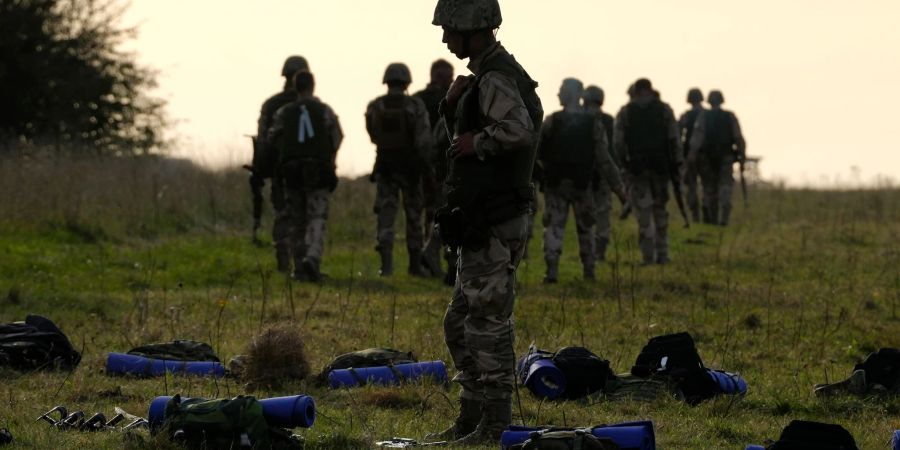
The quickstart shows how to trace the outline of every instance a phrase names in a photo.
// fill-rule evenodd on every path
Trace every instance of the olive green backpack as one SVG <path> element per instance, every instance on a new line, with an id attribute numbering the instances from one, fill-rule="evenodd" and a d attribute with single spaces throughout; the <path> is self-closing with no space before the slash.
<path id="1" fill-rule="evenodd" d="M 606 438 L 599 438 L 593 435 L 587 430 L 552 430 L 540 433 L 533 433 L 529 440 L 523 443 L 511 446 L 509 450 L 617 450 L 621 449 L 611 440 Z"/>
<path id="2" fill-rule="evenodd" d="M 215 449 L 219 448 L 284 449 L 302 449 L 302 443 L 287 430 L 269 426 L 264 416 L 261 403 L 253 396 L 240 396 L 230 399 L 207 400 L 203 399 L 191 399 L 183 400 L 178 396 L 174 396 L 168 403 L 165 410 L 166 432 L 171 440 L 182 443 L 189 448 Z"/>

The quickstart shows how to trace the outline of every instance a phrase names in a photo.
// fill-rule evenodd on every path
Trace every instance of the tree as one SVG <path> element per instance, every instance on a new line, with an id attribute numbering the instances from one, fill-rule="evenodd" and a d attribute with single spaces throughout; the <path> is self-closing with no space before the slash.
<path id="1" fill-rule="evenodd" d="M 155 85 L 155 72 L 136 64 L 134 55 L 119 49 L 124 42 L 134 37 L 136 30 L 118 27 L 119 19 L 127 6 L 120 6 L 111 0 L 3 0 L 0 4 L 0 129 L 0 139 L 6 143 L 26 143 L 93 152 L 105 155 L 144 153 L 160 148 L 164 142 L 161 132 L 165 122 L 163 111 L 164 102 L 147 94 Z"/>

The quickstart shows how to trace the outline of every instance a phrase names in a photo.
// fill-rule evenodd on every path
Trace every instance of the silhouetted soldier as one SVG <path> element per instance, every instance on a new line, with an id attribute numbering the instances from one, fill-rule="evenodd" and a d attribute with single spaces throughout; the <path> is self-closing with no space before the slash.
<path id="1" fill-rule="evenodd" d="M 330 107 L 314 97 L 315 81 L 313 75 L 305 70 L 295 74 L 293 81 L 299 99 L 279 109 L 269 133 L 269 140 L 278 150 L 277 171 L 285 183 L 287 208 L 283 212 L 290 224 L 290 234 L 293 245 L 294 278 L 303 281 L 321 282 L 320 266 L 324 252 L 324 243 L 330 195 L 336 187 L 335 158 L 343 139 L 343 135 L 338 118 Z"/>
<path id="2" fill-rule="evenodd" d="M 677 123 L 670 105 L 660 101 L 658 94 L 648 79 L 640 79 L 634 83 L 634 99 L 619 112 L 616 120 L 614 137 L 618 155 L 622 158 L 627 175 L 631 201 L 637 217 L 639 228 L 639 242 L 644 264 L 667 264 L 670 260 L 668 242 L 668 213 L 666 207 L 669 197 L 668 185 L 674 173 L 680 172 L 682 160 L 681 142 Z"/>
<path id="3" fill-rule="evenodd" d="M 428 166 L 423 181 L 423 190 L 425 206 L 425 233 L 428 237 L 422 257 L 422 265 L 433 276 L 438 277 L 443 276 L 440 260 L 442 251 L 444 247 L 439 236 L 433 232 L 435 210 L 446 202 L 443 190 L 443 183 L 447 174 L 447 161 L 446 152 L 449 148 L 450 142 L 445 130 L 438 130 L 438 126 L 445 127 L 440 123 L 439 104 L 444 98 L 454 78 L 454 68 L 447 60 L 439 59 L 432 64 L 430 74 L 430 82 L 424 90 L 418 92 L 413 96 L 422 100 L 428 110 L 434 145 L 431 152 L 426 161 Z M 455 270 L 455 261 L 446 251 L 450 271 Z"/>
<path id="4" fill-rule="evenodd" d="M 374 210 L 377 216 L 377 251 L 381 259 L 380 275 L 387 277 L 393 274 L 393 249 L 395 237 L 394 223 L 400 206 L 401 194 L 406 219 L 406 240 L 409 257 L 408 274 L 415 276 L 426 276 L 421 264 L 423 241 L 423 227 L 422 216 L 423 208 L 422 173 L 427 166 L 425 162 L 433 146 L 428 114 L 425 104 L 420 99 L 407 95 L 407 89 L 411 82 L 411 75 L 407 65 L 396 63 L 387 66 L 383 80 L 388 87 L 388 93 L 369 103 L 366 114 L 366 126 L 372 141 L 378 147 L 373 175 L 377 188 Z"/>
<path id="5" fill-rule="evenodd" d="M 502 21 L 498 0 L 438 0 L 433 23 L 444 28 L 443 41 L 459 59 L 469 59 L 468 67 L 474 75 L 457 78 L 440 108 L 453 137 L 447 186 L 448 205 L 437 214 L 444 242 L 459 248 L 458 277 L 444 320 L 445 340 L 458 372 L 454 380 L 462 386 L 460 413 L 452 427 L 428 438 L 459 439 L 456 445 L 495 444 L 511 421 L 511 400 L 515 382 L 515 359 L 512 315 L 515 301 L 516 270 L 524 252 L 528 218 L 534 203 L 534 191 L 531 180 L 543 111 L 535 89 L 537 85 L 497 40 L 494 33 Z"/>
<path id="6" fill-rule="evenodd" d="M 582 99 L 585 110 L 596 115 L 603 125 L 608 144 L 607 150 L 601 153 L 594 171 L 593 181 L 596 223 L 595 228 L 595 257 L 597 261 L 605 261 L 607 249 L 611 239 L 612 231 L 611 219 L 612 205 L 612 195 L 614 191 L 624 205 L 628 200 L 626 188 L 621 178 L 621 171 L 615 161 L 620 160 L 614 155 L 613 143 L 614 117 L 601 110 L 605 100 L 604 90 L 596 86 L 589 86 L 585 91 Z"/>
<path id="7" fill-rule="evenodd" d="M 679 119 L 679 125 L 681 133 L 682 143 L 682 147 L 685 153 L 688 153 L 690 149 L 690 144 L 696 122 L 701 112 L 706 111 L 703 107 L 704 96 L 700 89 L 694 88 L 689 90 L 687 97 L 687 103 L 691 104 L 691 109 L 683 113 Z M 684 183 L 687 189 L 686 194 L 688 205 L 695 223 L 700 221 L 700 204 L 698 196 L 698 174 L 696 165 L 685 154 L 685 158 L 688 159 L 684 176 Z"/>
<path id="8" fill-rule="evenodd" d="M 734 182 L 733 166 L 735 162 L 743 162 L 746 157 L 746 145 L 736 114 L 721 108 L 725 98 L 720 91 L 714 90 L 709 93 L 708 99 L 711 109 L 700 114 L 695 125 L 691 140 L 689 159 L 698 169 L 703 189 L 703 218 L 705 223 L 711 224 L 728 225 L 732 208 L 732 197 Z"/>
<path id="9" fill-rule="evenodd" d="M 276 255 L 277 267 L 280 272 L 287 273 L 291 272 L 291 254 L 290 227 L 288 216 L 285 212 L 286 203 L 283 183 L 276 174 L 275 167 L 279 153 L 273 146 L 269 139 L 269 131 L 273 123 L 274 115 L 280 108 L 297 99 L 297 94 L 292 84 L 293 76 L 300 71 L 308 71 L 309 67 L 306 59 L 300 56 L 291 56 L 283 63 L 282 76 L 286 79 L 283 90 L 266 100 L 262 106 L 260 116 L 258 120 L 258 129 L 255 144 L 250 183 L 254 194 L 254 216 L 258 220 L 257 212 L 261 212 L 261 193 L 266 179 L 271 179 L 271 201 L 274 211 L 274 222 L 272 234 Z"/>

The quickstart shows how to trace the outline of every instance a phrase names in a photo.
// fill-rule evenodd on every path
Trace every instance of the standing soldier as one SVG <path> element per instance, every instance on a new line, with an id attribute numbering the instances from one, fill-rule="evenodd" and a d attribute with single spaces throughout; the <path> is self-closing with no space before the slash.
<path id="1" fill-rule="evenodd" d="M 425 203 L 425 233 L 428 237 L 422 257 L 422 265 L 434 277 L 443 276 L 440 262 L 443 245 L 439 236 L 433 232 L 434 216 L 437 208 L 444 204 L 443 183 L 447 173 L 446 152 L 450 145 L 446 132 L 437 129 L 445 127 L 440 123 L 439 104 L 445 96 L 454 78 L 454 68 L 450 63 L 440 58 L 432 64 L 430 74 L 430 84 L 423 90 L 413 95 L 423 101 L 429 116 L 431 129 L 434 136 L 432 151 L 428 156 L 426 162 L 428 166 L 423 181 L 423 191 Z M 453 265 L 448 256 L 449 270 L 453 271 Z"/>
<path id="2" fill-rule="evenodd" d="M 292 83 L 293 77 L 297 72 L 310 70 L 306 59 L 300 56 L 290 56 L 283 65 L 282 76 L 286 79 L 283 90 L 266 100 L 261 109 L 255 143 L 250 183 L 254 196 L 254 216 L 257 228 L 262 206 L 262 189 L 267 178 L 271 179 L 271 201 L 274 210 L 273 241 L 276 253 L 277 269 L 283 273 L 289 273 L 291 269 L 291 248 L 289 215 L 285 210 L 286 205 L 283 181 L 278 176 L 275 169 L 278 156 L 278 152 L 269 139 L 269 131 L 273 124 L 275 113 L 282 107 L 296 100 L 297 94 Z"/>
<path id="3" fill-rule="evenodd" d="M 660 100 L 648 79 L 640 79 L 634 83 L 634 99 L 622 108 L 616 119 L 614 136 L 616 152 L 622 158 L 631 192 L 631 203 L 635 209 L 639 227 L 639 243 L 644 265 L 670 263 L 668 247 L 668 213 L 666 208 L 669 197 L 668 185 L 673 175 L 679 173 L 682 162 L 682 152 L 678 126 L 671 107 Z"/>
<path id="4" fill-rule="evenodd" d="M 369 103 L 366 114 L 366 126 L 372 141 L 378 147 L 373 175 L 377 188 L 374 211 L 377 216 L 377 250 L 381 259 L 380 275 L 386 277 L 393 275 L 393 248 L 395 237 L 394 224 L 402 197 L 406 223 L 406 237 L 409 260 L 408 274 L 415 276 L 426 276 L 421 264 L 423 241 L 423 227 L 422 216 L 423 208 L 422 175 L 427 156 L 432 150 L 432 140 L 428 114 L 425 104 L 418 98 L 407 95 L 407 89 L 411 82 L 411 75 L 407 65 L 395 63 L 387 67 L 383 81 L 388 87 L 388 93 Z"/>
<path id="5" fill-rule="evenodd" d="M 611 239 L 612 231 L 611 219 L 612 205 L 612 195 L 614 191 L 623 204 L 627 202 L 626 187 L 622 181 L 619 168 L 615 162 L 619 159 L 614 155 L 612 150 L 614 123 L 614 118 L 602 110 L 605 98 L 604 91 L 596 86 L 588 86 L 583 95 L 583 105 L 586 111 L 595 114 L 602 124 L 606 135 L 607 148 L 600 153 L 594 173 L 593 183 L 596 221 L 595 230 L 595 260 L 600 261 L 605 261 L 607 249 Z"/>
<path id="6" fill-rule="evenodd" d="M 691 109 L 682 114 L 679 120 L 679 126 L 681 131 L 682 147 L 686 154 L 690 149 L 690 145 L 694 127 L 699 116 L 704 110 L 703 105 L 704 97 L 702 92 L 697 88 L 691 88 L 687 95 L 687 103 L 691 104 Z M 684 176 L 685 180 L 687 202 L 692 215 L 692 218 L 695 223 L 700 221 L 700 206 L 698 196 L 698 176 L 696 164 L 688 159 Z"/>
<path id="7" fill-rule="evenodd" d="M 298 97 L 295 101 L 279 109 L 275 116 L 268 138 L 278 150 L 278 172 L 284 181 L 286 193 L 286 213 L 290 226 L 290 237 L 293 244 L 294 278 L 300 281 L 321 282 L 320 266 L 324 252 L 324 242 L 330 195 L 337 186 L 335 167 L 336 154 L 343 140 L 343 135 L 338 118 L 330 107 L 314 97 L 315 81 L 313 75 L 305 70 L 294 75 L 293 81 Z"/>
<path id="8" fill-rule="evenodd" d="M 709 92 L 708 99 L 711 109 L 700 114 L 696 122 L 691 139 L 689 159 L 698 169 L 703 189 L 703 207 L 704 223 L 711 224 L 728 225 L 732 208 L 732 194 L 734 182 L 733 166 L 735 162 L 743 163 L 746 157 L 746 146 L 737 117 L 733 112 L 725 110 L 721 107 L 725 100 L 723 94 L 717 89 Z"/>
<path id="9" fill-rule="evenodd" d="M 447 187 L 447 206 L 438 213 L 438 221 L 444 242 L 459 249 L 458 276 L 444 320 L 445 341 L 458 372 L 454 380 L 461 385 L 460 412 L 451 428 L 429 437 L 445 440 L 459 439 L 457 445 L 497 444 L 501 434 L 511 422 L 511 400 L 515 382 L 515 363 L 513 317 L 516 271 L 523 255 L 527 232 L 527 222 L 534 203 L 534 190 L 531 180 L 543 111 L 535 90 L 537 85 L 497 40 L 494 33 L 502 21 L 498 0 L 438 0 L 433 23 L 443 27 L 443 42 L 458 59 L 469 59 L 468 67 L 474 75 L 457 77 L 440 108 L 453 139 Z"/>

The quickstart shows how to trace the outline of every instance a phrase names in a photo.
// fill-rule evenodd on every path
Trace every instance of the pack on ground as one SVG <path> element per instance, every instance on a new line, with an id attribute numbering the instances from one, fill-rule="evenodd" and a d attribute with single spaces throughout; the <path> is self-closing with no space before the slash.
<path id="1" fill-rule="evenodd" d="M 584 347 L 566 347 L 556 352 L 552 358 L 553 363 L 562 371 L 566 378 L 566 387 L 561 398 L 573 400 L 582 398 L 604 389 L 608 381 L 616 378 L 610 366 L 609 361 L 604 360 Z"/>
<path id="2" fill-rule="evenodd" d="M 418 362 L 412 352 L 403 352 L 396 350 L 385 348 L 372 348 L 344 354 L 337 357 L 318 374 L 315 381 L 322 386 L 328 383 L 328 374 L 334 370 L 390 366 L 401 364 L 415 363 Z"/>
<path id="3" fill-rule="evenodd" d="M 152 359 L 182 361 L 192 361 L 221 362 L 209 344 L 188 340 L 176 340 L 171 342 L 150 344 L 149 345 L 137 347 L 128 351 L 128 354 Z"/>
<path id="4" fill-rule="evenodd" d="M 611 439 L 599 438 L 591 434 L 589 430 L 556 430 L 552 431 L 535 433 L 530 439 L 523 443 L 509 447 L 510 450 L 619 450 L 620 448 Z"/>
<path id="5" fill-rule="evenodd" d="M 36 315 L 27 315 L 25 322 L 16 322 L 0 325 L 0 367 L 8 367 L 13 369 L 26 371 L 46 369 L 62 369 L 67 370 L 75 368 L 81 360 L 81 354 L 73 348 L 67 336 L 49 319 Z"/>
<path id="6" fill-rule="evenodd" d="M 184 401 L 177 395 L 168 402 L 165 411 L 165 431 L 171 440 L 182 443 L 191 448 L 213 449 L 218 448 L 291 449 L 302 449 L 302 443 L 287 431 L 276 427 L 270 427 L 264 416 L 262 404 L 255 398 L 250 396 L 239 396 L 232 399 L 207 400 L 203 399 L 188 399 Z"/>
<path id="7" fill-rule="evenodd" d="M 852 435 L 843 427 L 836 425 L 804 421 L 792 421 L 783 431 L 779 440 L 766 448 L 766 450 L 859 450 Z M 747 448 L 761 448 L 756 445 Z"/>
<path id="8" fill-rule="evenodd" d="M 900 350 L 892 348 L 884 348 L 867 356 L 865 360 L 855 366 L 850 377 L 837 383 L 815 385 L 815 391 L 816 395 L 825 395 L 840 392 L 846 392 L 858 395 L 864 395 L 872 393 L 900 392 Z"/>

